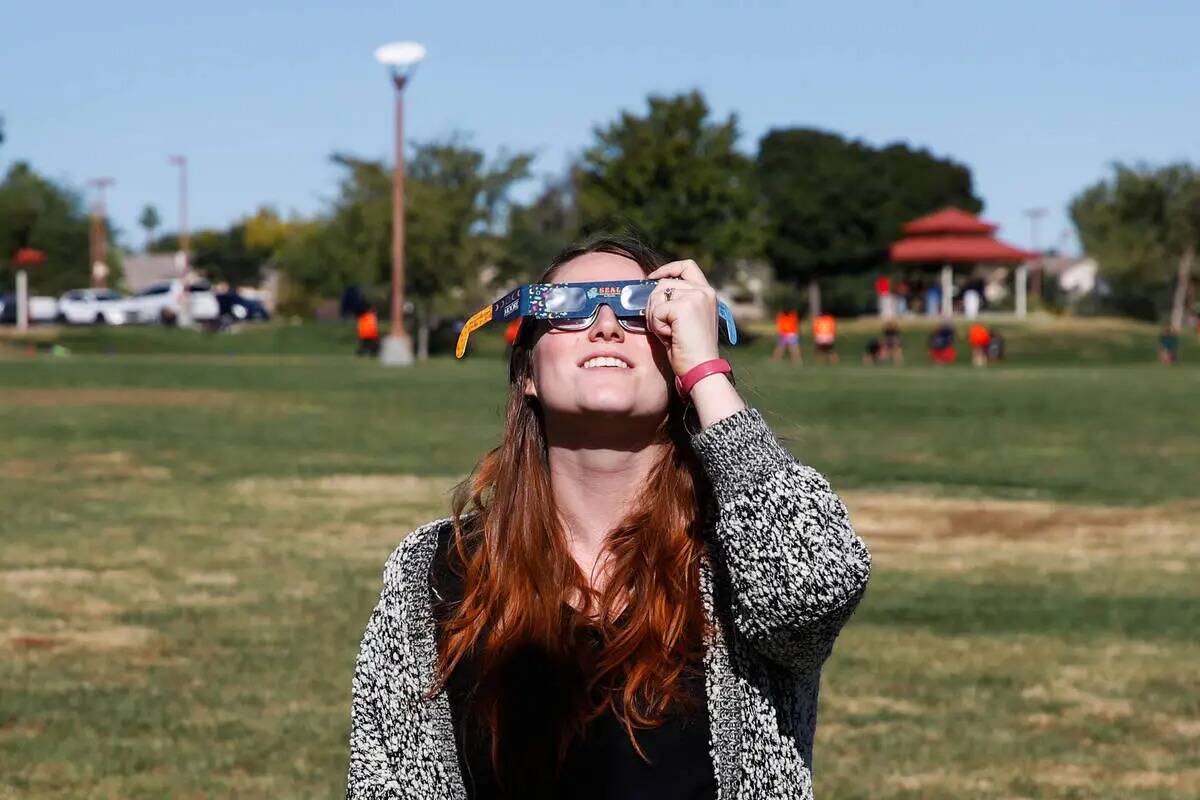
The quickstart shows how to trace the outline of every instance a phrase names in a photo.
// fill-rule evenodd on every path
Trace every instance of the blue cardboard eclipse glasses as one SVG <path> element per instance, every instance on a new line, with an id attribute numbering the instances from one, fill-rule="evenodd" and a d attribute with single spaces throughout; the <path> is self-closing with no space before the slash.
<path id="1" fill-rule="evenodd" d="M 548 320 L 553 327 L 564 330 L 583 330 L 590 327 L 601 305 L 608 305 L 626 331 L 646 332 L 645 311 L 650 296 L 658 280 L 597 282 L 524 284 L 469 318 L 460 333 L 455 350 L 457 359 L 463 357 L 470 334 L 492 320 L 509 321 L 518 317 L 529 317 Z M 737 344 L 737 333 L 731 310 L 722 302 L 718 301 L 718 317 L 724 322 L 729 344 Z"/>

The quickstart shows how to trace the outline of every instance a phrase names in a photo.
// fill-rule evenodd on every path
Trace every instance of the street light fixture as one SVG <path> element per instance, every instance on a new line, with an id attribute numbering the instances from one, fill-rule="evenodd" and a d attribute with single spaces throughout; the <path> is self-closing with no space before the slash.
<path id="1" fill-rule="evenodd" d="M 403 133 L 403 93 L 415 70 L 416 65 L 426 57 L 426 48 L 417 42 L 395 42 L 378 47 L 375 52 L 376 61 L 389 67 L 395 89 L 395 163 L 393 181 L 393 216 L 391 322 L 389 336 L 383 341 L 380 353 L 381 364 L 397 366 L 412 364 L 413 358 L 412 345 L 403 328 L 404 296 L 404 156 Z"/>
<path id="2" fill-rule="evenodd" d="M 169 164 L 179 167 L 179 222 L 178 249 L 175 258 L 175 266 L 180 272 L 180 295 L 178 299 L 179 316 L 177 321 L 180 326 L 187 326 L 191 324 L 190 297 L 188 293 L 189 273 L 189 249 L 188 206 L 187 158 L 183 155 L 171 155 L 168 160 Z"/>

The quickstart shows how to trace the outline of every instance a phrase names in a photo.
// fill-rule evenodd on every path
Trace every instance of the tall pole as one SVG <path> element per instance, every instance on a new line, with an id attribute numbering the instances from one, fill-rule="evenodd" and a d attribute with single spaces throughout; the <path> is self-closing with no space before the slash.
<path id="1" fill-rule="evenodd" d="M 109 271 L 107 260 L 107 235 L 105 190 L 115 182 L 112 178 L 95 178 L 87 182 L 98 192 L 92 206 L 89 245 L 91 284 L 94 288 L 106 288 L 106 281 Z"/>
<path id="2" fill-rule="evenodd" d="M 169 158 L 169 163 L 179 168 L 178 186 L 179 200 L 179 221 L 178 250 L 176 256 L 176 265 L 180 272 L 180 296 L 178 300 L 179 315 L 178 324 L 188 326 L 191 322 L 190 298 L 188 294 L 190 242 L 188 224 L 188 197 L 187 158 L 183 155 L 174 155 Z"/>
<path id="3" fill-rule="evenodd" d="M 1032 285 L 1032 293 L 1035 299 L 1041 299 L 1043 267 L 1042 255 L 1039 243 L 1038 226 L 1039 220 L 1047 214 L 1047 208 L 1030 208 L 1023 213 L 1029 218 L 1031 227 L 1031 248 L 1037 254 L 1034 269 Z"/>
<path id="4" fill-rule="evenodd" d="M 408 76 L 394 69 L 392 75 L 395 91 L 395 129 L 394 133 L 395 163 L 393 179 L 393 214 L 391 320 L 389 335 L 382 345 L 380 357 L 383 364 L 400 366 L 411 364 L 413 359 L 412 345 L 404 330 L 405 275 L 404 255 L 405 230 L 404 225 L 404 182 L 405 172 L 403 126 L 403 98 Z"/>
<path id="5" fill-rule="evenodd" d="M 179 168 L 178 190 L 179 196 L 179 233 L 178 240 L 179 250 L 181 254 L 182 268 L 186 272 L 189 249 L 188 206 L 187 157 L 183 155 L 170 156 L 169 162 Z"/>

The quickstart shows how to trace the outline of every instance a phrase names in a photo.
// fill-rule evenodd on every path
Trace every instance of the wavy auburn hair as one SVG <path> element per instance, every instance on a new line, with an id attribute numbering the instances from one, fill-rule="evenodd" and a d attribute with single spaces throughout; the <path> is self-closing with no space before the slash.
<path id="1" fill-rule="evenodd" d="M 654 441 L 667 444 L 626 517 L 607 537 L 607 579 L 601 591 L 592 589 L 570 554 L 551 488 L 544 423 L 539 402 L 523 391 L 533 374 L 532 352 L 546 322 L 525 318 L 510 355 L 508 401 L 503 439 L 456 489 L 452 503 L 454 529 L 449 554 L 450 568 L 463 579 L 463 598 L 446 623 L 439 645 L 440 688 L 464 658 L 478 658 L 480 680 L 473 697 L 473 711 L 490 739 L 492 762 L 499 774 L 500 688 L 489 680 L 517 653 L 536 647 L 556 663 L 573 663 L 578 649 L 572 645 L 579 625 L 595 625 L 603 647 L 585 671 L 588 699 L 573 719 L 565 720 L 557 744 L 559 763 L 585 724 L 611 708 L 644 759 L 633 729 L 657 727 L 672 704 L 687 702 L 679 680 L 701 649 L 706 626 L 699 588 L 699 564 L 702 552 L 701 513 L 710 495 L 707 480 L 690 447 L 688 430 L 696 428 L 695 412 L 670 388 L 670 402 Z M 647 275 L 666 259 L 635 239 L 606 235 L 569 248 L 556 257 L 539 282 L 550 282 L 558 268 L 587 253 L 610 253 L 634 260 Z M 581 613 L 563 615 L 564 602 L 575 606 Z"/>

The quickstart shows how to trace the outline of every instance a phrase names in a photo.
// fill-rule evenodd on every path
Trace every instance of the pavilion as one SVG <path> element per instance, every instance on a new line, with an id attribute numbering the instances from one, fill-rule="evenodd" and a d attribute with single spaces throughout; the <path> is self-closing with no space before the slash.
<path id="1" fill-rule="evenodd" d="M 1017 263 L 1016 280 L 1016 307 L 1018 316 L 1024 316 L 1026 303 L 1026 262 L 1037 258 L 1036 253 L 1011 246 L 993 237 L 997 226 L 958 208 L 946 208 L 904 224 L 905 237 L 890 246 L 890 260 L 895 263 L 942 264 L 941 276 L 942 314 L 947 317 L 952 315 L 953 287 L 953 264 Z"/>

